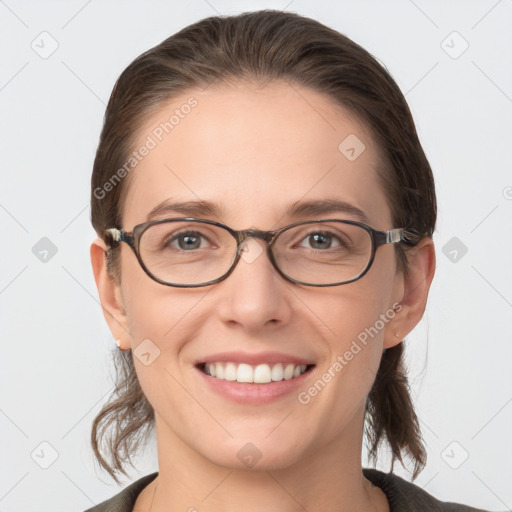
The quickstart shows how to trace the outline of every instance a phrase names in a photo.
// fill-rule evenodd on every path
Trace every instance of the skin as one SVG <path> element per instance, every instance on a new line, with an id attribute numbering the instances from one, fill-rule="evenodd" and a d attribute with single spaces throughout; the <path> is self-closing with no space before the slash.
<path id="1" fill-rule="evenodd" d="M 142 389 L 155 410 L 159 477 L 140 494 L 134 510 L 175 510 L 226 511 L 317 511 L 390 510 L 384 493 L 364 479 L 361 470 L 361 451 L 365 400 L 375 378 L 383 350 L 400 342 L 422 318 L 435 266 L 434 243 L 426 237 L 409 255 L 410 272 L 406 275 L 398 270 L 393 245 L 380 246 L 370 271 L 362 279 L 346 285 L 322 288 L 302 286 L 285 281 L 273 268 L 264 252 L 250 264 L 242 260 L 228 279 L 206 288 L 182 289 L 164 286 L 147 277 L 127 244 L 121 244 L 121 279 L 118 283 L 107 274 L 103 242 L 98 238 L 91 246 L 92 264 L 104 314 L 115 339 L 119 339 L 123 349 L 134 349 L 148 337 L 162 352 L 148 367 L 134 359 Z M 153 128 L 193 95 L 199 104 L 150 152 L 130 175 L 124 207 L 123 228 L 128 231 L 146 220 L 149 210 L 168 198 L 181 201 L 210 200 L 223 208 L 222 217 L 204 216 L 237 229 L 276 229 L 302 219 L 284 215 L 286 207 L 299 200 L 335 198 L 349 202 L 366 212 L 372 227 L 385 231 L 393 227 L 388 203 L 377 176 L 379 149 L 360 123 L 320 93 L 282 81 L 263 85 L 239 83 L 186 92 L 161 108 L 139 133 L 141 145 Z M 310 403 L 302 406 L 293 392 L 268 404 L 252 405 L 235 403 L 210 391 L 201 380 L 192 365 L 203 355 L 238 349 L 253 353 L 275 350 L 304 357 L 316 363 L 301 391 L 314 383 L 365 329 L 396 303 L 403 307 Z M 350 134 L 356 134 L 367 148 L 355 161 L 349 161 L 337 147 Z M 263 454 L 257 464 L 249 470 L 237 457 L 238 451 L 249 441 Z M 351 215 L 339 213 L 333 216 L 353 220 Z M 168 213 L 159 217 L 179 217 Z"/>

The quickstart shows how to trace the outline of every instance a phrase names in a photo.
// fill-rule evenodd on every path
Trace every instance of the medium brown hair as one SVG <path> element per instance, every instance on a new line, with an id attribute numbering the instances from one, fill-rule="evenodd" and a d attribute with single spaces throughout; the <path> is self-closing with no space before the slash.
<path id="1" fill-rule="evenodd" d="M 122 227 L 123 200 L 129 182 L 126 178 L 107 189 L 103 186 L 129 158 L 141 127 L 151 114 L 175 96 L 193 88 L 242 80 L 264 84 L 274 80 L 284 80 L 325 94 L 337 105 L 354 114 L 364 125 L 379 147 L 382 157 L 379 177 L 391 211 L 393 226 L 406 227 L 411 234 L 406 244 L 395 244 L 398 268 L 407 273 L 407 251 L 425 236 L 432 237 L 436 220 L 436 200 L 432 171 L 421 146 L 410 111 L 403 95 L 390 75 L 371 54 L 342 34 L 314 20 L 287 12 L 265 10 L 233 16 L 214 16 L 192 24 L 136 58 L 123 72 L 115 84 L 106 111 L 92 176 L 91 207 L 92 224 L 98 235 L 109 242 L 104 230 L 111 227 Z M 414 462 L 413 479 L 426 464 L 426 454 L 417 417 L 412 404 L 403 358 L 403 342 L 384 352 L 373 386 L 367 398 L 365 430 L 371 459 L 376 460 L 379 445 L 385 440 L 391 449 L 392 467 L 397 458 L 404 465 L 402 455 L 407 454 Z M 117 352 L 114 357 L 118 373 L 115 391 L 94 420 L 91 437 L 94 452 L 101 466 L 117 481 L 117 473 L 126 474 L 125 467 L 154 425 L 154 411 L 144 395 L 137 379 L 131 351 Z M 120 279 L 116 251 L 108 250 L 108 267 L 114 279 Z"/>

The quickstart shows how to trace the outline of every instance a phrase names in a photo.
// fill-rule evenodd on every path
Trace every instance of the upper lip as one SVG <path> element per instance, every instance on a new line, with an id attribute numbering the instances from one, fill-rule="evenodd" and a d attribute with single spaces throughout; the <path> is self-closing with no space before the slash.
<path id="1" fill-rule="evenodd" d="M 213 354 L 205 357 L 195 363 L 198 364 L 223 362 L 246 363 L 252 365 L 265 364 L 286 363 L 298 365 L 308 365 L 315 364 L 309 359 L 303 358 L 293 355 L 272 351 L 256 353 L 238 352 L 231 351 Z"/>

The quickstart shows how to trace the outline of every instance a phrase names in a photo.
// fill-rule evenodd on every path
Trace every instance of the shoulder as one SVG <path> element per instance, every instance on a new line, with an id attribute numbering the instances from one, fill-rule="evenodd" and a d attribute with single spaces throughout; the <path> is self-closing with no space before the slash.
<path id="1" fill-rule="evenodd" d="M 391 473 L 386 473 L 370 468 L 363 468 L 363 473 L 365 477 L 381 489 L 385 493 L 390 505 L 390 512 L 442 512 L 446 511 L 453 512 L 485 512 L 485 511 L 461 504 L 442 502 L 438 500 L 419 487 Z"/>
<path id="2" fill-rule="evenodd" d="M 147 475 L 139 479 L 111 498 L 88 509 L 84 512 L 132 512 L 136 500 L 138 496 L 146 486 L 156 478 L 159 473 L 156 472 L 149 475 Z"/>

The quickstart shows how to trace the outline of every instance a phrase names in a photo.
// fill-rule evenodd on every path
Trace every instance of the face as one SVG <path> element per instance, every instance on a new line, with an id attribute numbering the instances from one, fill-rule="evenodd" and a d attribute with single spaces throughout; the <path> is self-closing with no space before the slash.
<path id="1" fill-rule="evenodd" d="M 147 277 L 128 245 L 121 244 L 121 279 L 115 291 L 126 330 L 118 332 L 123 346 L 133 348 L 137 374 L 144 392 L 155 411 L 158 438 L 172 439 L 213 463 L 232 468 L 248 466 L 244 455 L 262 456 L 258 468 L 286 467 L 329 449 L 335 444 L 350 443 L 361 429 L 366 397 L 373 383 L 384 347 L 398 342 L 395 336 L 398 314 L 391 308 L 403 297 L 403 276 L 398 272 L 393 245 L 380 246 L 370 271 L 358 281 L 336 287 L 309 287 L 288 282 L 273 268 L 260 240 L 247 245 L 254 257 L 242 258 L 230 276 L 222 282 L 201 288 L 180 288 L 165 286 Z M 123 210 L 123 229 L 127 231 L 147 220 L 190 216 L 218 221 L 235 229 L 274 230 L 298 221 L 328 218 L 360 220 L 351 210 L 295 216 L 289 212 L 291 206 L 307 201 L 341 200 L 363 211 L 373 228 L 386 231 L 393 227 L 389 207 L 378 178 L 379 150 L 362 125 L 323 94 L 295 85 L 277 81 L 263 87 L 245 83 L 189 91 L 158 110 L 140 131 L 137 148 L 145 144 L 149 135 L 157 143 L 130 174 Z M 283 362 L 283 380 L 270 383 L 237 383 L 205 374 L 204 363 L 220 363 L 227 375 L 226 363 L 249 364 L 252 369 L 267 364 L 270 370 Z M 153 217 L 148 216 L 156 206 L 172 202 L 189 203 L 205 200 L 217 206 L 217 211 L 188 212 L 161 208 Z M 348 136 L 365 144 L 355 148 L 357 158 L 338 147 Z M 284 379 L 287 365 L 306 365 L 307 371 L 296 378 Z M 179 119 L 167 133 L 161 126 L 179 109 Z M 197 103 L 191 108 L 182 108 L 192 96 Z M 151 354 L 139 359 L 137 353 Z"/>

